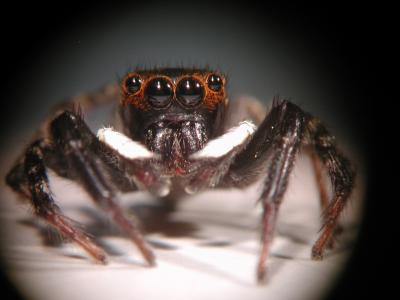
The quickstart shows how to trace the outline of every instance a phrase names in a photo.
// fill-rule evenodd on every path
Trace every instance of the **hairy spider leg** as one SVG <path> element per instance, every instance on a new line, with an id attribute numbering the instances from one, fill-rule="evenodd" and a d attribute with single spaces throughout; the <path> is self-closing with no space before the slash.
<path id="1" fill-rule="evenodd" d="M 315 177 L 318 187 L 319 193 L 320 207 L 323 214 L 324 214 L 329 204 L 329 197 L 327 189 L 324 180 L 323 167 L 320 159 L 318 155 L 315 151 L 314 149 L 310 149 L 310 151 L 309 155 L 311 156 L 311 160 L 313 167 L 315 175 Z"/>
<path id="2" fill-rule="evenodd" d="M 282 102 L 281 104 L 275 105 L 264 121 L 256 132 L 248 147 L 249 151 L 254 151 L 254 159 L 260 162 L 267 162 L 266 176 L 262 193 L 259 198 L 263 206 L 262 225 L 262 246 L 257 269 L 257 278 L 259 282 L 265 280 L 266 276 L 266 262 L 275 227 L 278 211 L 284 194 L 286 190 L 290 174 L 304 134 L 304 117 L 300 110 L 292 104 L 288 102 Z"/>
<path id="3" fill-rule="evenodd" d="M 340 155 L 333 144 L 327 144 L 327 140 L 333 140 L 321 123 L 315 124 L 315 120 L 308 114 L 304 112 L 297 106 L 287 101 L 274 101 L 273 107 L 252 137 L 245 149 L 237 154 L 228 172 L 222 181 L 223 186 L 246 186 L 262 173 L 267 174 L 264 181 L 264 185 L 260 200 L 263 206 L 262 225 L 262 245 L 257 270 L 257 276 L 259 283 L 266 279 L 266 262 L 279 208 L 284 194 L 286 190 L 290 174 L 300 147 L 307 144 L 305 133 L 308 133 L 317 154 L 327 168 L 335 191 L 339 189 L 331 203 L 328 207 L 322 233 L 312 250 L 312 257 L 316 259 L 316 254 L 321 255 L 331 237 L 339 215 L 352 188 L 352 182 L 354 175 L 350 170 L 350 166 L 347 159 Z"/>
<path id="4" fill-rule="evenodd" d="M 311 157 L 311 161 L 315 172 L 315 178 L 318 186 L 321 212 L 322 213 L 323 223 L 326 222 L 327 214 L 327 208 L 328 210 L 330 200 L 325 181 L 325 178 L 323 170 L 323 165 L 320 158 L 316 152 L 314 147 L 310 147 L 313 149 L 308 149 Z M 335 246 L 335 237 L 340 234 L 343 230 L 340 224 L 337 224 L 331 237 L 327 245 L 328 248 L 333 249 Z"/>
<path id="5" fill-rule="evenodd" d="M 322 259 L 324 249 L 331 244 L 332 236 L 341 229 L 336 227 L 338 218 L 344 207 L 349 197 L 354 186 L 354 182 L 356 174 L 349 160 L 337 149 L 335 139 L 317 118 L 308 115 L 307 129 L 310 141 L 309 142 L 314 148 L 317 154 L 327 170 L 330 178 L 333 189 L 333 196 L 329 204 L 325 210 L 323 217 L 324 222 L 321 231 L 320 236 L 314 244 L 312 250 L 312 258 L 318 260 Z"/>
<path id="6" fill-rule="evenodd" d="M 87 126 L 81 117 L 71 112 L 65 111 L 50 123 L 50 133 L 55 143 L 44 145 L 41 149 L 53 149 L 47 160 L 57 173 L 73 179 L 77 179 L 89 193 L 94 201 L 107 212 L 122 230 L 127 233 L 137 246 L 148 263 L 153 266 L 155 262 L 154 254 L 144 239 L 138 228 L 138 223 L 132 214 L 127 218 L 115 201 L 116 195 L 115 191 L 116 187 L 127 191 L 129 184 L 131 190 L 137 189 L 133 182 L 126 178 L 125 174 L 116 158 L 108 148 L 100 142 Z M 18 191 L 25 191 L 22 187 L 16 188 L 19 180 L 21 186 L 26 183 L 25 178 L 17 176 L 21 167 L 14 167 L 7 177 L 8 184 Z M 34 177 L 28 184 L 31 194 L 30 198 L 34 201 L 35 193 L 34 185 L 44 188 L 41 193 L 47 198 L 51 197 L 50 187 L 37 182 Z M 35 166 L 36 160 L 31 160 L 27 154 L 24 158 L 25 170 L 28 164 L 30 169 L 42 168 L 43 176 L 47 176 L 43 158 L 40 166 Z M 58 165 L 54 164 L 55 154 L 63 158 Z M 69 235 L 61 226 L 55 225 L 63 234 Z M 98 255 L 84 247 L 91 255 L 97 259 Z M 35 207 L 41 207 L 41 200 L 33 203 Z M 72 239 L 82 246 L 82 242 L 72 235 Z M 32 146 L 28 150 L 26 154 L 30 153 Z M 89 243 L 95 247 L 94 241 Z M 25 175 L 29 178 L 29 174 Z"/>
<path id="7" fill-rule="evenodd" d="M 63 236 L 72 240 L 78 244 L 84 249 L 97 261 L 102 263 L 106 263 L 106 255 L 104 251 L 94 243 L 88 234 L 74 226 L 74 222 L 62 214 L 61 210 L 54 201 L 50 188 L 45 165 L 45 158 L 52 150 L 51 145 L 42 140 L 38 140 L 30 145 L 27 150 L 24 158 L 22 162 L 17 164 L 10 172 L 6 178 L 7 183 L 15 190 L 21 192 L 25 196 L 29 198 L 34 209 L 34 213 L 56 228 Z"/>
<path id="8" fill-rule="evenodd" d="M 114 174 L 109 174 L 110 166 L 113 162 L 117 164 L 116 157 L 107 156 L 107 152 L 101 151 L 102 144 L 90 130 L 84 122 L 82 118 L 70 112 L 65 112 L 53 121 L 51 128 L 52 136 L 63 149 L 62 152 L 67 153 L 68 159 L 71 160 L 70 167 L 74 169 L 77 178 L 82 184 L 92 197 L 95 202 L 107 212 L 121 229 L 127 233 L 137 246 L 148 263 L 151 265 L 155 265 L 155 258 L 151 249 L 143 237 L 138 227 L 139 221 L 132 215 L 128 219 L 115 201 L 116 195 L 115 187 L 112 186 L 113 179 L 123 177 L 122 171 L 119 177 Z M 119 169 L 117 165 L 115 168 L 110 168 L 115 172 Z M 105 161 L 111 162 L 105 165 Z"/>

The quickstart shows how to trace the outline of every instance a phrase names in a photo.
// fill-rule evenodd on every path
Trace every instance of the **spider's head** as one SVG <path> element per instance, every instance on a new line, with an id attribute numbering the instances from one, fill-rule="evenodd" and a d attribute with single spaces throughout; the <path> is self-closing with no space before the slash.
<path id="1" fill-rule="evenodd" d="M 178 106 L 186 113 L 192 113 L 200 108 L 206 108 L 209 110 L 215 110 L 219 103 L 226 101 L 225 85 L 226 81 L 224 76 L 217 72 L 201 69 L 166 68 L 143 71 L 137 71 L 129 73 L 123 79 L 121 84 L 123 105 L 131 104 L 138 109 L 145 111 L 152 111 L 167 112 Z"/>
<path id="2" fill-rule="evenodd" d="M 168 156 L 172 150 L 185 156 L 201 149 L 208 140 L 220 131 L 222 117 L 227 104 L 227 100 L 225 87 L 226 81 L 224 76 L 218 72 L 202 69 L 167 68 L 142 71 L 137 71 L 129 73 L 124 77 L 121 84 L 122 96 L 121 114 L 126 130 L 131 136 L 144 142 L 152 150 Z"/>

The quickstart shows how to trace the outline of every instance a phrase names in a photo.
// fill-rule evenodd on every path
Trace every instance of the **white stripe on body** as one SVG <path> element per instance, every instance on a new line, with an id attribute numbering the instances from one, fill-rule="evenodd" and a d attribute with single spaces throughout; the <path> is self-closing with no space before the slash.
<path id="1" fill-rule="evenodd" d="M 102 128 L 98 130 L 97 135 L 98 139 L 106 144 L 116 151 L 122 156 L 129 159 L 148 159 L 154 157 L 154 153 L 150 151 L 144 146 L 141 143 L 134 141 L 120 132 L 116 131 L 112 128 Z"/>

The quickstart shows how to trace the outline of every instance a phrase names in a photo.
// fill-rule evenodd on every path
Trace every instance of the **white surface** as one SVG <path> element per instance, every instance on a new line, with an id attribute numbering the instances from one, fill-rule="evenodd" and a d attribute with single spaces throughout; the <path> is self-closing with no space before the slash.
<path id="1" fill-rule="evenodd" d="M 159 224 L 145 236 L 151 242 L 160 246 L 154 248 L 157 259 L 157 267 L 151 268 L 147 267 L 133 244 L 116 230 L 111 223 L 98 221 L 102 214 L 82 190 L 69 181 L 53 178 L 52 184 L 58 202 L 68 216 L 87 225 L 89 229 L 96 229 L 94 218 L 103 228 L 103 233 L 96 237 L 99 243 L 106 246 L 109 256 L 109 264 L 105 266 L 94 264 L 80 248 L 68 242 L 56 247 L 43 245 L 43 236 L 51 236 L 51 230 L 37 230 L 39 225 L 25 204 L 21 204 L 9 188 L 1 186 L 1 234 L 2 256 L 7 265 L 6 271 L 22 293 L 32 299 L 55 299 L 59 300 L 84 299 L 183 299 L 318 299 L 334 282 L 350 251 L 349 243 L 357 228 L 355 218 L 358 206 L 355 199 L 345 213 L 345 231 L 340 241 L 340 248 L 330 253 L 321 263 L 310 260 L 311 247 L 316 238 L 320 225 L 319 207 L 316 187 L 308 159 L 302 158 L 297 162 L 279 217 L 276 235 L 272 245 L 272 254 L 268 260 L 269 278 L 267 285 L 256 285 L 255 273 L 259 246 L 259 208 L 256 204 L 258 187 L 243 191 L 219 191 L 202 193 L 182 202 L 180 208 L 167 218 L 154 216 L 155 205 L 141 211 L 146 220 L 157 219 Z M 145 203 L 153 203 L 147 194 L 142 193 L 135 195 L 125 195 L 121 200 L 122 205 L 128 207 Z"/>

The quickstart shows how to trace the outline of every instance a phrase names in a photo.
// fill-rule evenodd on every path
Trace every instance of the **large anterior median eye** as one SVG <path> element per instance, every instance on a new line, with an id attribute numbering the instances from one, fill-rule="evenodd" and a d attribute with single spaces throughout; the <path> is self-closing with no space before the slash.
<path id="1" fill-rule="evenodd" d="M 145 94 L 151 106 L 155 108 L 164 108 L 168 106 L 171 100 L 173 93 L 173 89 L 171 83 L 167 79 L 163 78 L 155 78 L 148 82 L 145 90 Z"/>
<path id="2" fill-rule="evenodd" d="M 204 95 L 204 91 L 203 87 L 199 81 L 193 78 L 183 78 L 178 84 L 176 90 L 176 95 L 178 100 L 183 106 L 188 107 L 193 107 L 200 103 L 202 100 Z"/>

